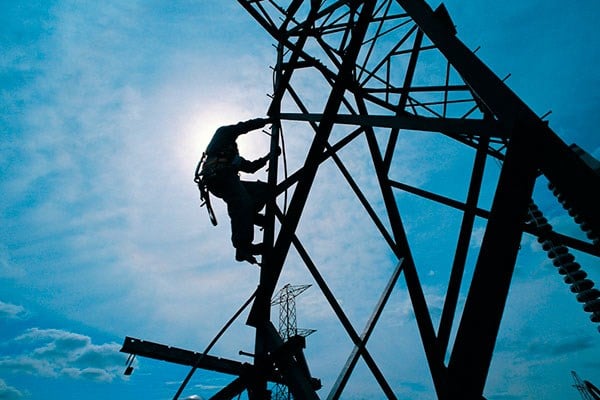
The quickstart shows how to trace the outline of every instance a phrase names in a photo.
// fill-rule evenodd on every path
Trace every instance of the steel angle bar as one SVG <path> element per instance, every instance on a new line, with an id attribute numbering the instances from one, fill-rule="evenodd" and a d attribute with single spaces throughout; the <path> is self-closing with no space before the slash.
<path id="1" fill-rule="evenodd" d="M 247 386 L 241 377 L 238 377 L 223 388 L 208 400 L 228 400 L 240 395 L 246 388 Z"/>
<path id="2" fill-rule="evenodd" d="M 393 248 L 394 244 L 393 240 L 374 210 L 369 203 L 366 197 L 362 192 L 357 184 L 341 160 L 336 154 L 339 148 L 339 141 L 335 148 L 328 143 L 326 145 L 326 152 L 334 161 L 338 167 L 338 168 L 349 184 L 363 206 L 384 238 L 388 243 L 391 248 Z M 292 88 L 289 88 L 290 94 L 302 112 L 307 115 L 309 114 L 307 109 Z M 318 128 L 315 121 L 309 121 L 310 124 L 316 132 Z M 342 142 L 346 143 L 347 139 Z"/>
<path id="3" fill-rule="evenodd" d="M 331 146 L 331 148 L 326 150 L 318 161 L 319 165 L 330 158 L 332 154 L 340 150 L 351 142 L 363 133 L 363 128 L 358 128 L 352 132 L 338 142 Z M 304 173 L 304 166 L 293 173 L 286 179 L 279 183 L 276 190 L 276 194 L 278 195 L 288 189 L 299 181 Z"/>
<path id="4" fill-rule="evenodd" d="M 463 211 L 467 211 L 467 206 L 465 203 L 431 192 L 418 188 L 393 180 L 389 180 L 389 185 L 396 188 L 404 191 L 447 206 Z M 476 215 L 482 217 L 487 218 L 489 214 L 489 211 L 477 208 L 475 211 Z"/>
<path id="5" fill-rule="evenodd" d="M 396 116 L 399 116 L 405 109 L 408 99 L 408 89 L 412 84 L 416 67 L 417 60 L 420 53 L 420 48 L 422 44 L 423 36 L 422 30 L 418 29 L 415 38 L 407 69 L 403 86 L 404 91 L 401 94 L 397 108 Z M 384 161 L 383 164 L 387 172 L 389 172 L 400 129 L 397 127 L 393 127 L 391 132 L 389 141 L 385 151 Z"/>
<path id="6" fill-rule="evenodd" d="M 270 299 L 273 293 L 277 279 L 283 263 L 282 259 L 276 260 L 276 251 L 270 251 L 266 258 L 268 268 L 261 268 L 260 281 L 256 299 L 251 309 L 248 319 L 248 323 L 258 328 L 256 341 L 260 351 L 264 338 L 260 330 L 270 318 Z M 276 117 L 280 110 L 281 102 L 284 93 L 290 82 L 293 71 L 293 69 L 288 70 L 284 70 L 278 77 L 277 87 L 275 88 L 274 97 L 267 113 L 269 116 Z M 307 40 L 308 32 L 306 32 L 298 38 L 297 45 L 289 59 L 293 62 L 298 60 L 300 56 L 300 52 Z M 317 2 L 312 1 L 311 8 L 306 20 L 314 21 L 318 8 Z M 296 11 L 300 6 L 301 2 L 296 0 L 292 5 Z M 273 265 L 277 263 L 281 263 L 276 267 Z M 247 7 L 254 10 L 251 6 Z M 282 50 L 280 47 L 280 55 Z"/>
<path id="7" fill-rule="evenodd" d="M 509 144 L 480 251 L 457 333 L 448 368 L 448 391 L 443 399 L 466 398 L 479 398 L 483 393 L 485 384 L 515 264 L 523 229 L 523 225 L 533 190 L 537 172 L 535 145 L 539 137 L 537 132 L 525 123 L 518 128 L 529 133 L 515 132 Z"/>
<path id="8" fill-rule="evenodd" d="M 368 72 L 367 76 L 361 82 L 362 88 L 371 78 L 376 77 L 376 74 L 385 64 L 390 62 L 392 56 L 398 55 L 396 50 L 402 46 L 414 32 L 418 28 L 415 24 L 398 41 L 391 50 L 389 50 L 385 56 L 381 57 L 381 61 L 369 71 L 364 65 L 361 67 L 357 66 L 361 72 L 361 74 L 366 71 Z M 419 46 L 414 46 L 414 48 L 420 47 L 420 43 Z"/>
<path id="9" fill-rule="evenodd" d="M 266 268 L 261 269 L 259 286 L 255 300 L 252 306 L 248 320 L 252 319 L 256 328 L 255 341 L 255 365 L 261 371 L 269 369 L 266 359 L 267 333 L 264 329 L 266 322 L 270 320 L 270 300 L 273 290 L 270 290 L 270 294 L 262 293 L 261 288 L 265 288 L 265 282 L 272 281 L 268 276 L 271 270 L 268 266 L 272 265 L 274 252 L 270 250 L 265 252 L 263 263 Z M 284 31 L 286 27 L 300 7 L 303 2 L 299 0 L 294 0 L 289 7 L 286 19 L 279 30 L 263 21 L 253 7 L 249 5 L 244 6 L 274 37 L 279 37 L 276 83 L 274 90 L 273 99 L 267 113 L 270 117 L 276 117 L 280 110 L 282 97 L 292 77 L 294 69 L 282 70 L 284 38 L 280 33 Z M 249 391 L 250 400 L 263 400 L 268 396 L 267 381 L 263 376 L 257 378 L 253 384 L 253 390 Z M 266 212 L 265 238 L 270 249 L 272 248 L 274 240 L 274 221 L 273 204 L 268 204 Z M 289 59 L 292 64 L 300 59 L 300 52 L 307 40 L 308 31 L 297 39 L 296 46 Z M 271 140 L 271 154 L 275 154 L 274 150 L 278 145 L 279 123 L 274 126 L 274 135 Z M 318 7 L 317 2 L 312 2 L 307 21 L 314 21 Z M 274 185 L 276 181 L 276 165 L 274 171 L 270 171 L 269 178 L 269 184 Z"/>
<path id="10" fill-rule="evenodd" d="M 347 6 L 348 0 L 339 0 L 322 9 L 317 11 L 313 22 L 325 17 L 326 15 L 330 15 L 335 11 L 340 8 Z M 288 34 L 293 35 L 297 35 L 304 30 L 310 30 L 313 28 L 313 24 L 306 21 L 299 24 L 293 28 L 288 31 Z M 313 5 L 319 2 L 317 1 L 311 0 L 311 2 Z"/>
<path id="11" fill-rule="evenodd" d="M 372 314 L 366 325 L 364 330 L 360 337 L 362 346 L 366 346 L 367 343 L 392 292 L 396 284 L 402 270 L 402 264 L 403 260 L 400 260 L 397 265 Z M 359 346 L 355 345 L 344 367 L 340 373 L 327 398 L 329 400 L 338 400 L 356 364 L 360 355 L 359 350 Z"/>
<path id="12" fill-rule="evenodd" d="M 325 297 L 350 338 L 360 353 L 371 372 L 386 395 L 388 399 L 396 399 L 396 396 L 376 363 L 366 348 L 363 342 L 346 315 L 312 260 L 300 241 L 294 233 L 292 238 L 292 242 L 296 250 L 304 262 Z M 282 219 L 282 215 L 279 211 L 278 216 Z"/>
<path id="13" fill-rule="evenodd" d="M 275 224 L 274 208 L 275 198 L 270 201 L 268 201 L 265 208 L 265 218 L 263 238 L 263 246 L 265 249 L 262 256 L 262 260 L 263 265 L 269 265 L 274 240 Z M 280 129 L 281 129 L 279 121 L 275 121 L 271 128 L 270 155 L 268 175 L 268 181 L 269 187 L 276 188 L 278 171 L 277 149 L 279 149 Z M 255 365 L 258 370 L 267 370 L 271 367 L 268 363 L 266 355 L 267 351 L 266 346 L 266 334 L 261 324 L 256 327 L 254 352 L 255 356 L 254 361 Z M 252 387 L 249 391 L 249 396 L 250 400 L 261 400 L 268 395 L 267 381 L 262 377 L 254 379 Z M 277 68 L 275 69 L 274 84 L 274 93 L 278 90 L 282 77 L 281 65 L 283 56 L 283 46 L 280 44 L 277 48 Z M 274 99 L 271 105 L 271 111 L 279 112 L 280 101 Z M 264 311 L 263 316 L 265 319 L 270 317 L 270 309 Z"/>
<path id="14" fill-rule="evenodd" d="M 434 92 L 465 92 L 469 91 L 469 87 L 465 85 L 439 85 L 437 86 L 412 86 L 407 88 L 401 87 L 377 88 L 363 87 L 364 90 L 369 93 L 381 93 L 386 92 L 403 94 L 401 93 L 411 93 Z"/>
<path id="15" fill-rule="evenodd" d="M 356 81 L 360 83 L 362 75 L 364 72 L 371 55 L 376 44 L 385 20 L 373 21 L 374 22 L 378 22 L 376 30 L 372 38 L 363 43 L 363 47 L 366 47 L 367 43 L 369 44 L 368 48 L 364 57 L 363 58 L 362 67 L 357 65 L 357 68 L 360 72 L 356 75 Z M 388 9 L 391 4 L 392 3 L 388 3 Z M 377 15 L 377 12 L 373 13 Z M 383 4 L 380 6 L 383 7 Z"/>
<path id="16" fill-rule="evenodd" d="M 439 23 L 439 18 L 424 0 L 395 0 L 404 8 L 444 55 L 483 104 L 506 126 L 526 123 L 533 130 L 537 130 L 538 144 L 536 151 L 539 155 L 539 167 L 550 182 L 563 187 L 565 192 L 573 193 L 573 200 L 583 212 L 590 216 L 596 226 L 600 225 L 600 210 L 597 206 L 600 202 L 600 191 L 586 191 L 578 182 L 584 181 L 588 185 L 600 187 L 600 177 L 594 175 L 584 163 L 568 152 L 568 146 L 499 78 L 468 48 L 458 39 L 450 28 Z M 578 175 L 578 181 L 571 178 Z M 528 132 L 522 132 L 518 134 L 528 134 Z"/>
<path id="17" fill-rule="evenodd" d="M 467 211 L 467 206 L 465 203 L 421 189 L 393 180 L 389 180 L 389 184 L 393 187 L 407 192 L 445 205 L 463 211 Z M 564 235 L 554 231 L 548 234 L 550 239 L 556 242 L 591 255 L 600 256 L 600 249 L 590 243 L 585 242 L 579 239 Z M 474 212 L 477 217 L 487 219 L 490 215 L 490 211 L 479 208 L 475 208 Z M 524 223 L 522 227 L 523 231 L 538 237 L 537 230 L 533 227 Z"/>
<path id="18" fill-rule="evenodd" d="M 461 224 L 452 267 L 450 277 L 438 330 L 438 338 L 440 345 L 440 351 L 444 354 L 446 353 L 459 295 L 462 280 L 475 219 L 478 201 L 483 180 L 488 142 L 487 138 L 483 137 L 478 146 L 475 156 L 467 197 L 465 208 Z"/>
<path id="19" fill-rule="evenodd" d="M 374 165 L 381 192 L 390 221 L 394 238 L 397 245 L 396 253 L 397 257 L 406 259 L 404 269 L 406 282 L 426 356 L 436 391 L 439 395 L 443 389 L 445 376 L 445 368 L 443 364 L 443 358 L 439 350 L 431 317 L 410 249 L 403 223 L 391 188 L 389 184 L 382 156 L 373 130 L 366 127 L 365 132 L 369 149 Z M 360 114 L 367 114 L 366 107 L 362 99 L 358 98 L 356 100 Z"/>
<path id="20" fill-rule="evenodd" d="M 388 244 L 391 249 L 395 248 L 396 244 L 384 225 L 354 179 L 352 177 L 350 173 L 335 152 L 331 152 L 331 155 L 338 168 L 361 203 L 363 207 L 372 220 L 375 225 L 379 230 L 381 234 Z M 331 149 L 331 146 L 327 145 L 327 149 Z"/>

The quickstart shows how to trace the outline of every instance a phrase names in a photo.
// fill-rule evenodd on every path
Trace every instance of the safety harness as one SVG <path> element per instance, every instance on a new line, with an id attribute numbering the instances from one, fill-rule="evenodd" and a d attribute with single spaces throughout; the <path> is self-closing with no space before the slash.
<path id="1" fill-rule="evenodd" d="M 203 152 L 202 156 L 196 168 L 195 172 L 194 181 L 197 185 L 200 193 L 201 207 L 205 205 L 207 209 L 210 221 L 214 227 L 218 223 L 210 202 L 210 197 L 205 178 L 206 176 L 206 172 L 203 164 L 206 162 L 207 157 L 206 153 Z"/>

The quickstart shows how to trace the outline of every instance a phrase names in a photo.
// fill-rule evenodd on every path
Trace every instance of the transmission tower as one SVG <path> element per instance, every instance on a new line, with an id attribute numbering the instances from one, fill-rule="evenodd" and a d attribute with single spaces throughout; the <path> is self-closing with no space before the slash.
<path id="1" fill-rule="evenodd" d="M 332 1 L 275 0 L 237 0 L 240 5 L 278 44 L 274 72 L 274 88 L 268 114 L 280 121 L 271 127 L 271 154 L 283 145 L 284 132 L 294 132 L 294 139 L 306 138 L 304 157 L 290 175 L 272 159 L 267 178 L 278 198 L 266 205 L 263 239 L 264 247 L 259 283 L 246 324 L 256 329 L 252 366 L 127 337 L 121 351 L 233 375 L 233 382 L 212 398 L 230 399 L 247 390 L 250 400 L 270 399 L 269 382 L 286 385 L 295 399 L 318 399 L 319 380 L 311 376 L 303 356 L 304 340 L 286 340 L 271 322 L 271 300 L 290 252 L 301 259 L 353 347 L 345 365 L 340 365 L 338 379 L 326 395 L 328 399 L 340 399 L 358 361 L 363 361 L 384 397 L 394 400 L 398 395 L 367 345 L 400 276 L 407 290 L 428 371 L 438 399 L 482 399 L 523 233 L 534 236 L 594 324 L 600 322 L 600 293 L 570 250 L 600 258 L 600 176 L 588 154 L 576 146 L 569 146 L 469 49 L 459 40 L 453 23 L 443 4 L 434 10 L 423 0 Z M 322 184 L 316 175 L 326 167 L 334 167 L 357 200 L 353 215 L 360 212 L 390 255 L 390 279 L 361 333 L 356 329 L 327 280 L 327 267 L 310 253 L 315 251 L 303 242 L 301 217 L 310 206 L 323 208 L 326 204 L 312 204 L 308 196 Z M 403 196 L 420 199 L 460 215 L 440 320 L 436 325 L 421 282 L 425 268 L 417 264 L 399 200 Z M 407 176 L 398 173 L 404 137 L 417 132 L 459 147 L 469 154 L 464 197 L 459 198 L 403 180 Z M 532 198 L 535 184 L 549 182 L 548 188 L 589 237 L 584 241 L 555 231 Z M 487 209 L 482 204 L 485 171 L 488 164 L 498 163 L 500 171 L 493 185 L 493 200 Z M 358 150 L 369 165 L 356 174 L 345 156 Z M 478 251 L 469 247 L 478 221 L 484 221 L 484 236 Z M 361 265 L 359 256 L 349 267 L 381 275 L 382 265 Z M 377 198 L 373 200 L 360 178 L 370 172 L 369 188 L 376 187 Z M 357 251 L 354 247 L 329 250 L 331 254 Z M 464 279 L 466 268 L 473 268 L 472 279 Z M 459 295 L 466 291 L 465 305 L 460 306 Z M 344 238 L 348 228 L 341 228 L 335 234 Z"/>
<path id="2" fill-rule="evenodd" d="M 309 329 L 297 329 L 296 306 L 295 298 L 308 289 L 312 285 L 300 285 L 294 286 L 287 284 L 278 291 L 271 302 L 272 306 L 279 305 L 279 334 L 285 343 L 292 338 L 297 336 L 306 337 L 315 332 L 315 330 Z M 282 384 L 275 384 L 275 392 L 272 397 L 273 400 L 288 400 L 293 398 L 286 385 Z"/>

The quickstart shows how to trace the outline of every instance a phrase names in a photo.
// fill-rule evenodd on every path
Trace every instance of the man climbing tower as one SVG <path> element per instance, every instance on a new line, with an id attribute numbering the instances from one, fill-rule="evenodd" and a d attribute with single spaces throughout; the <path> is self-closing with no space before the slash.
<path id="1" fill-rule="evenodd" d="M 269 196 L 269 189 L 268 184 L 260 181 L 242 181 L 238 172 L 254 173 L 266 165 L 269 160 L 269 154 L 254 161 L 248 161 L 239 155 L 236 139 L 241 135 L 263 127 L 273 121 L 263 118 L 257 118 L 231 125 L 223 126 L 217 129 L 205 152 L 201 169 L 198 175 L 202 178 L 198 182 L 200 186 L 204 185 L 209 192 L 225 201 L 231 222 L 231 241 L 236 250 L 235 259 L 240 262 L 245 261 L 255 264 L 259 264 L 254 256 L 261 253 L 261 244 L 253 244 L 254 232 L 254 225 L 261 225 L 263 216 L 258 213 L 264 206 Z"/>

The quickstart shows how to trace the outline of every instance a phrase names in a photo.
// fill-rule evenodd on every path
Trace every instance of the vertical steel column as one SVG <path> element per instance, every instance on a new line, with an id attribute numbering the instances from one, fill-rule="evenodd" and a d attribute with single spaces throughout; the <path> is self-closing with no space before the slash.
<path id="1" fill-rule="evenodd" d="M 520 124 L 515 127 L 515 131 L 509 144 L 482 244 L 448 368 L 448 391 L 444 399 L 478 399 L 482 396 L 512 277 L 522 234 L 522 230 L 537 174 L 538 165 L 535 148 L 540 132 L 539 127 L 531 124 Z"/>
<path id="2" fill-rule="evenodd" d="M 274 155 L 279 145 L 279 138 L 280 126 L 278 120 L 272 126 L 270 149 L 271 159 L 269 165 L 269 173 L 268 177 L 269 187 L 273 189 L 273 200 L 267 203 L 265 214 L 265 223 L 263 241 L 265 249 L 262 258 L 262 264 L 258 294 L 253 305 L 248 323 L 256 328 L 255 345 L 255 365 L 260 372 L 260 377 L 256 377 L 254 384 L 254 391 L 249 391 L 250 400 L 269 400 L 271 396 L 267 389 L 266 371 L 272 367 L 266 359 L 266 355 L 269 350 L 268 333 L 265 328 L 270 320 L 270 297 L 274 291 L 267 295 L 262 294 L 261 287 L 265 287 L 265 282 L 270 282 L 270 267 L 273 263 L 274 224 L 275 196 L 275 189 L 277 182 L 278 163 Z M 288 39 L 285 31 L 289 22 L 298 10 L 303 2 L 302 0 L 294 0 L 288 8 L 285 21 L 279 31 L 274 31 L 272 26 L 265 22 L 249 3 L 239 1 L 250 14 L 254 16 L 257 21 L 263 21 L 263 27 L 279 38 L 276 67 L 276 78 L 274 84 L 274 99 L 268 111 L 268 115 L 273 118 L 277 118 L 280 112 L 281 100 L 291 78 L 293 68 L 283 74 L 283 55 L 284 49 L 283 42 Z M 312 20 L 317 17 L 318 5 L 313 2 L 308 20 Z M 298 49 L 302 49 L 308 37 L 306 33 L 300 36 L 297 43 Z M 296 63 L 300 56 L 300 51 L 294 51 L 290 58 L 291 63 Z"/>
<path id="3" fill-rule="evenodd" d="M 272 239 L 267 253 L 263 259 L 263 268 L 261 268 L 259 291 L 247 322 L 250 325 L 259 328 L 270 320 L 270 300 L 273 293 L 277 279 L 272 278 L 275 263 L 279 261 L 274 260 L 273 239 Z M 283 73 L 283 59 L 278 57 L 278 63 L 277 67 L 281 71 L 274 94 L 274 99 L 268 111 L 268 115 L 273 118 L 278 118 L 282 98 L 288 86 L 294 70 L 292 66 Z M 308 33 L 305 33 L 298 38 L 295 50 L 290 57 L 288 64 L 293 65 L 299 61 L 300 53 L 308 37 Z M 286 25 L 283 25 L 280 31 L 274 33 L 279 41 L 279 47 L 283 53 L 283 41 L 287 40 L 287 34 L 284 33 Z M 290 20 L 301 5 L 302 1 L 296 0 L 290 6 L 286 21 Z M 312 1 L 310 13 L 306 21 L 314 21 L 317 15 L 318 9 L 318 5 Z M 273 229 L 271 235 L 274 239 L 274 225 L 273 208 L 267 209 L 270 214 L 268 221 L 269 229 Z M 248 4 L 243 3 L 247 10 L 259 20 L 261 17 L 256 15 L 256 11 Z M 278 267 L 278 270 L 282 269 L 283 259 Z M 264 291 L 264 288 L 271 288 L 270 290 Z M 264 27 L 270 27 L 264 23 Z M 272 141 L 271 146 L 274 145 Z"/>
<path id="4" fill-rule="evenodd" d="M 476 214 L 477 204 L 483 179 L 487 151 L 490 138 L 486 135 L 482 135 L 477 148 L 466 203 L 466 207 L 462 219 L 458 241 L 452 266 L 451 273 L 438 331 L 438 338 L 440 345 L 440 350 L 442 354 L 446 353 L 457 304 L 467 256 L 471 235 Z"/>
<path id="5" fill-rule="evenodd" d="M 299 181 L 290 202 L 288 213 L 284 219 L 273 250 L 272 259 L 267 268 L 262 268 L 260 289 L 248 320 L 249 324 L 255 326 L 265 319 L 259 315 L 264 312 L 264 306 L 270 306 L 270 299 L 273 294 L 277 281 L 281 273 L 282 267 L 292 242 L 293 236 L 298 224 L 318 169 L 320 159 L 335 122 L 335 117 L 341 104 L 348 83 L 353 81 L 352 76 L 354 69 L 375 5 L 375 1 L 367 1 L 363 6 L 337 77 L 324 110 L 324 115 L 306 158 L 303 168 L 304 172 L 302 177 Z"/>
<path id="6" fill-rule="evenodd" d="M 263 238 L 263 245 L 264 251 L 262 257 L 262 262 L 263 266 L 269 265 L 273 247 L 275 226 L 274 222 L 276 205 L 275 190 L 277 184 L 278 172 L 278 160 L 276 154 L 279 145 L 280 129 L 280 125 L 279 121 L 273 121 L 271 128 L 270 153 L 268 180 L 269 187 L 272 191 L 272 198 L 267 202 L 265 210 L 265 220 Z M 267 371 L 271 366 L 266 359 L 268 348 L 266 340 L 267 334 L 264 329 L 264 324 L 258 324 L 256 327 L 254 355 L 255 355 L 254 363 L 258 371 Z M 275 69 L 274 92 L 278 92 L 281 82 L 283 63 L 283 45 L 279 44 L 277 48 L 277 59 Z M 267 374 L 263 373 L 260 378 L 256 378 L 261 382 L 255 382 L 256 393 L 251 398 L 251 400 L 260 400 L 268 397 L 268 383 L 265 377 Z M 275 101 L 271 103 L 270 112 L 276 115 L 280 113 L 280 101 Z M 263 309 L 264 317 L 266 320 L 270 319 L 270 306 Z"/>

